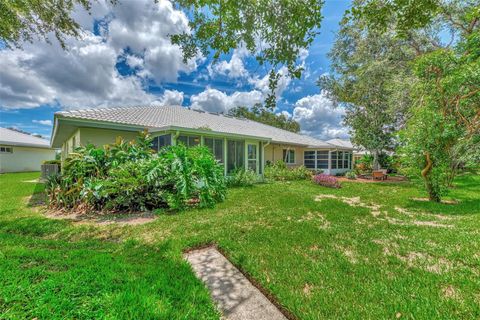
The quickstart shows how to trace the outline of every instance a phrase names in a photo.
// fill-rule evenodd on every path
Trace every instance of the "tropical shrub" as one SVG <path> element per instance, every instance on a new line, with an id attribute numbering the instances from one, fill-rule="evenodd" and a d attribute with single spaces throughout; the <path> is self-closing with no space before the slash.
<path id="1" fill-rule="evenodd" d="M 338 179 L 333 176 L 325 174 L 317 174 L 312 177 L 312 182 L 316 184 L 328 187 L 335 188 L 340 188 L 341 186 L 338 180 Z"/>
<path id="2" fill-rule="evenodd" d="M 259 178 L 257 174 L 253 171 L 249 169 L 250 170 L 241 169 L 237 169 L 230 175 L 226 177 L 226 183 L 228 187 L 251 186 L 257 182 L 258 182 Z"/>
<path id="3" fill-rule="evenodd" d="M 165 147 L 157 154 L 150 147 L 151 139 L 145 134 L 141 134 L 136 142 L 126 142 L 119 138 L 114 144 L 99 149 L 92 145 L 77 148 L 66 161 L 61 175 L 49 178 L 46 184 L 46 189 L 51 207 L 85 210 L 110 211 L 128 211 L 151 210 L 159 208 L 182 209 L 189 206 L 210 207 L 216 203 L 224 200 L 226 193 L 226 187 L 223 172 L 223 167 L 219 165 L 207 148 L 203 147 L 187 148 L 183 145 Z"/>
<path id="4" fill-rule="evenodd" d="M 357 176 L 356 175 L 354 171 L 347 171 L 349 172 L 345 173 L 345 177 L 352 180 L 356 179 Z"/>
<path id="5" fill-rule="evenodd" d="M 362 174 L 371 173 L 373 164 L 373 156 L 369 155 L 363 155 L 361 158 L 356 161 L 355 166 L 355 170 L 357 174 Z"/>
<path id="6" fill-rule="evenodd" d="M 292 168 L 288 168 L 284 161 L 279 160 L 273 164 L 266 166 L 264 174 L 266 179 L 273 180 L 281 181 L 298 180 L 305 180 L 311 178 L 312 174 L 310 170 L 303 166 Z"/>

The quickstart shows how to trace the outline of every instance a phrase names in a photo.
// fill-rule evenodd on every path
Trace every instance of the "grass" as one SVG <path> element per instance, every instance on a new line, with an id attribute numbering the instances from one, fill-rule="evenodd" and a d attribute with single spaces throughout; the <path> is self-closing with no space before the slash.
<path id="1" fill-rule="evenodd" d="M 276 297 L 277 301 L 294 315 L 302 319 L 341 318 L 388 318 L 423 319 L 480 318 L 480 175 L 460 175 L 450 196 L 460 201 L 457 205 L 439 204 L 410 200 L 425 195 L 415 183 L 366 184 L 345 182 L 342 189 L 329 189 L 306 182 L 261 184 L 250 188 L 231 188 L 227 200 L 214 209 L 192 210 L 173 215 L 160 215 L 153 223 L 133 226 L 77 224 L 45 218 L 25 202 L 25 197 L 42 190 L 42 186 L 28 181 L 38 177 L 35 173 L 0 175 L 0 318 L 36 318 L 218 319 L 219 315 L 201 282 L 197 280 L 181 255 L 182 250 L 207 243 L 216 243 L 234 263 Z"/>

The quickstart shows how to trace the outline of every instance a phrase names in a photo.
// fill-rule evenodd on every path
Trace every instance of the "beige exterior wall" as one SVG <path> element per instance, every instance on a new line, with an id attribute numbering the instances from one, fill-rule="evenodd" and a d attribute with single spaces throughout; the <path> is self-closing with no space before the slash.
<path id="1" fill-rule="evenodd" d="M 63 143 L 62 148 L 62 160 L 64 160 L 69 153 L 73 152 L 74 148 L 80 146 L 84 146 L 91 143 L 98 147 L 100 147 L 107 144 L 111 144 L 115 142 L 117 137 L 121 137 L 127 141 L 134 140 L 138 136 L 138 132 L 130 131 L 115 130 L 95 128 L 78 128 L 70 138 Z"/>
<path id="2" fill-rule="evenodd" d="M 287 166 L 292 167 L 296 167 L 300 166 L 304 164 L 304 152 L 305 148 L 291 145 L 270 144 L 265 147 L 265 160 L 274 163 L 279 160 L 283 160 L 283 150 L 286 149 L 294 150 L 295 154 L 295 162 L 292 164 L 287 164 Z"/>
<path id="3" fill-rule="evenodd" d="M 81 145 L 85 145 L 91 143 L 97 146 L 102 146 L 106 144 L 111 144 L 115 142 L 117 137 L 122 137 L 125 141 L 135 140 L 139 133 L 140 132 L 130 131 L 115 130 L 92 128 L 80 128 L 80 141 Z"/>
<path id="4" fill-rule="evenodd" d="M 0 172 L 16 172 L 39 171 L 41 170 L 41 164 L 46 160 L 54 160 L 56 152 L 53 149 L 41 148 L 23 147 L 11 146 L 13 153 L 0 153 Z"/>

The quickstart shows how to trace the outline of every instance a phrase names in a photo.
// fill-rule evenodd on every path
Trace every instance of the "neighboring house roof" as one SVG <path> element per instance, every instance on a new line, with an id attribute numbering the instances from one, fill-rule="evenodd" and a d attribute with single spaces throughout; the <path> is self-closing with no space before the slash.
<path id="1" fill-rule="evenodd" d="M 57 122 L 62 120 L 77 119 L 92 122 L 101 122 L 105 124 L 117 124 L 148 128 L 152 132 L 166 130 L 179 130 L 183 129 L 196 130 L 206 132 L 211 131 L 217 133 L 259 138 L 278 143 L 291 144 L 317 148 L 332 148 L 333 146 L 321 140 L 277 128 L 250 120 L 236 118 L 231 116 L 197 110 L 193 110 L 179 106 L 140 106 L 136 107 L 106 108 L 66 111 L 55 113 L 55 126 L 57 126 Z M 52 144 L 58 144 L 56 137 L 57 128 L 55 128 L 52 140 Z"/>
<path id="2" fill-rule="evenodd" d="M 331 139 L 326 141 L 326 142 L 339 147 L 343 148 L 354 149 L 354 154 L 360 155 L 364 155 L 369 153 L 362 148 L 363 147 L 358 147 L 352 144 L 350 140 L 346 139 L 341 139 L 335 138 L 337 139 Z"/>
<path id="3" fill-rule="evenodd" d="M 31 147 L 42 148 L 50 148 L 50 143 L 48 140 L 44 139 L 24 133 L 9 129 L 0 127 L 0 145 L 17 146 Z"/>
<path id="4" fill-rule="evenodd" d="M 333 145 L 341 147 L 350 148 L 355 148 L 351 142 L 350 140 L 345 139 L 341 139 L 335 138 L 337 139 L 333 139 L 327 140 L 327 143 L 333 144 Z"/>

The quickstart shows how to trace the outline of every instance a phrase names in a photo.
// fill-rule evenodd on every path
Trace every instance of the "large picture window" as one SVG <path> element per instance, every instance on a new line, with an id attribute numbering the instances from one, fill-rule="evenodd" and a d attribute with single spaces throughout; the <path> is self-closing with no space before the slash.
<path id="1" fill-rule="evenodd" d="M 283 149 L 283 159 L 285 163 L 290 164 L 294 164 L 295 162 L 295 151 L 291 149 Z"/>
<path id="2" fill-rule="evenodd" d="M 351 155 L 353 155 L 349 152 L 343 151 L 338 151 L 336 152 L 332 152 L 331 155 L 331 168 L 334 169 L 349 169 L 351 166 Z"/>
<path id="3" fill-rule="evenodd" d="M 223 143 L 224 143 L 223 139 L 205 138 L 204 139 L 204 145 L 209 148 L 212 153 L 218 162 L 223 163 L 224 161 L 224 150 Z"/>
<path id="4" fill-rule="evenodd" d="M 317 169 L 328 169 L 328 162 L 329 152 L 327 151 L 316 151 L 317 153 Z"/>
<path id="5" fill-rule="evenodd" d="M 337 169 L 337 165 L 338 153 L 336 152 L 331 152 L 331 169 Z"/>
<path id="6" fill-rule="evenodd" d="M 307 150 L 309 151 L 304 151 L 304 164 L 306 168 L 313 169 L 328 169 L 328 162 L 329 152 L 326 150 Z"/>
<path id="7" fill-rule="evenodd" d="M 304 164 L 306 168 L 311 169 L 315 169 L 316 155 L 316 151 L 304 151 Z"/>

